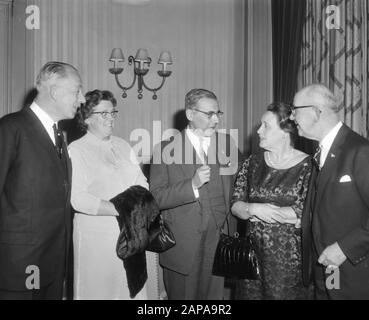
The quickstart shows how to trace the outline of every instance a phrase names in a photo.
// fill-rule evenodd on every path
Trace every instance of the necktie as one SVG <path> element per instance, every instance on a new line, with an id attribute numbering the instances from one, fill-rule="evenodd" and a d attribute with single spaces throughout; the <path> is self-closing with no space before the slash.
<path id="1" fill-rule="evenodd" d="M 207 148 L 205 146 L 205 140 L 204 138 L 200 138 L 200 147 L 202 158 L 205 166 L 206 165 L 208 164 L 208 160 L 207 153 L 206 154 Z"/>
<path id="2" fill-rule="evenodd" d="M 315 154 L 314 154 L 313 158 L 319 169 L 321 169 L 320 162 L 321 153 L 322 149 L 320 145 L 319 146 L 316 150 Z"/>
<path id="3" fill-rule="evenodd" d="M 53 127 L 55 140 L 55 144 L 56 150 L 60 159 L 62 158 L 63 148 L 63 134 L 61 130 L 57 128 L 56 124 L 54 124 Z"/>

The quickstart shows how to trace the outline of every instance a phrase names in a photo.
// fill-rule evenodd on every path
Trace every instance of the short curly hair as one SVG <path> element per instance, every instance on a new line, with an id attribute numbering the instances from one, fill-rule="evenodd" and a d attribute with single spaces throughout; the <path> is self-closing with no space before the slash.
<path id="1" fill-rule="evenodd" d="M 87 131 L 88 126 L 85 121 L 86 119 L 90 117 L 96 106 L 102 101 L 110 101 L 116 108 L 117 102 L 114 96 L 111 91 L 105 90 L 100 90 L 96 89 L 86 93 L 85 98 L 86 102 L 79 108 L 76 114 L 76 118 L 79 126 L 83 131 Z"/>
<path id="2" fill-rule="evenodd" d="M 267 111 L 269 111 L 273 113 L 277 118 L 277 122 L 278 122 L 281 129 L 286 132 L 289 133 L 290 137 L 291 145 L 294 146 L 297 140 L 298 136 L 298 130 L 296 125 L 294 121 L 290 119 L 290 116 L 292 111 L 290 105 L 282 102 L 274 102 L 270 104 L 269 104 L 267 108 Z"/>

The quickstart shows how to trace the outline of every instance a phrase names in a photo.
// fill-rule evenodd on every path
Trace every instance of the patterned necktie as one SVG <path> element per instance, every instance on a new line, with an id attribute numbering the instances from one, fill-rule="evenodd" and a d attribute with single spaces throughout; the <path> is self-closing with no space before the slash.
<path id="1" fill-rule="evenodd" d="M 321 169 L 320 162 L 321 153 L 322 149 L 320 145 L 319 146 L 318 148 L 317 148 L 315 153 L 313 157 L 314 160 L 317 165 L 317 166 L 319 169 L 319 170 Z"/>
<path id="2" fill-rule="evenodd" d="M 55 145 L 58 155 L 60 159 L 62 158 L 63 148 L 63 134 L 61 130 L 57 128 L 56 124 L 53 125 L 53 126 L 55 141 Z"/>

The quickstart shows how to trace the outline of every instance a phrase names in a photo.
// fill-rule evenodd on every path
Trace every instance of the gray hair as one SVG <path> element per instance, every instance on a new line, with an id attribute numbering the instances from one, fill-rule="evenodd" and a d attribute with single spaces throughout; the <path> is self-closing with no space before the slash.
<path id="1" fill-rule="evenodd" d="M 203 98 L 207 98 L 212 99 L 217 101 L 217 99 L 216 95 L 212 92 L 208 90 L 204 89 L 192 89 L 186 94 L 185 99 L 185 109 L 191 109 L 196 106 L 197 102 L 201 99 Z"/>
<path id="2" fill-rule="evenodd" d="M 37 88 L 39 88 L 43 82 L 49 81 L 50 80 L 54 78 L 65 78 L 71 75 L 72 74 L 74 74 L 80 78 L 78 70 L 73 66 L 72 65 L 67 63 L 54 61 L 50 61 L 45 64 L 41 69 L 39 73 L 36 78 L 36 84 Z"/>
<path id="3" fill-rule="evenodd" d="M 321 84 L 313 84 L 303 88 L 299 93 L 307 96 L 311 96 L 315 98 L 314 99 L 319 101 L 320 103 L 319 105 L 323 107 L 331 110 L 332 112 L 337 113 L 339 112 L 340 98 L 335 95 L 332 91 L 328 89 L 325 85 Z"/>

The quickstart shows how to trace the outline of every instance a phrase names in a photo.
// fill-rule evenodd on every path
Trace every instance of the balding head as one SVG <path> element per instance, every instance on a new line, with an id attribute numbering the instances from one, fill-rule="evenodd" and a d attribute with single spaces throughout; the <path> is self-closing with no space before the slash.
<path id="1" fill-rule="evenodd" d="M 71 76 L 74 76 L 80 79 L 79 71 L 73 66 L 67 63 L 54 61 L 50 61 L 45 64 L 41 69 L 36 79 L 36 86 L 39 92 L 42 91 L 45 84 L 50 85 L 54 84 L 58 80 L 67 78 Z"/>
<path id="2" fill-rule="evenodd" d="M 79 105 L 85 102 L 81 89 L 82 87 L 81 79 L 77 69 L 68 63 L 52 61 L 45 64 L 41 69 L 36 79 L 36 83 L 38 94 L 35 101 L 55 122 L 63 119 L 69 119 L 73 118 Z"/>
<path id="3" fill-rule="evenodd" d="M 339 113 L 339 101 L 336 97 L 327 87 L 322 84 L 313 84 L 308 86 L 307 86 L 300 90 L 295 96 L 295 100 L 301 97 L 310 101 L 309 104 L 318 106 L 319 107 L 328 109 L 334 113 Z"/>
<path id="4" fill-rule="evenodd" d="M 305 87 L 296 94 L 294 98 L 294 105 L 295 107 L 292 116 L 297 124 L 298 126 L 299 134 L 307 138 L 321 141 L 324 137 L 339 121 L 339 102 L 335 95 L 325 86 L 321 84 L 314 84 Z"/>

